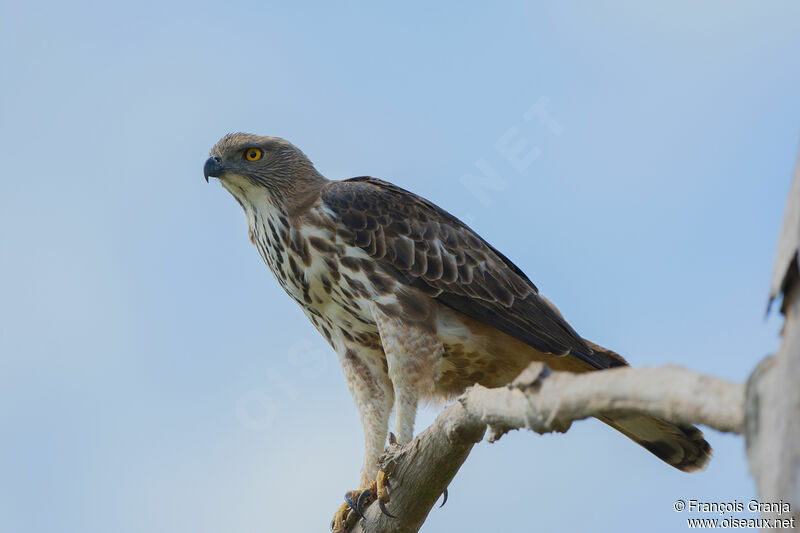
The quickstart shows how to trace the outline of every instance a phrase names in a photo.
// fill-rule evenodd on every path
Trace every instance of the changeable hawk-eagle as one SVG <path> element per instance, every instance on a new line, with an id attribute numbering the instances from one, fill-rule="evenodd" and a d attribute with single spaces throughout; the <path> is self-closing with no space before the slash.
<path id="1" fill-rule="evenodd" d="M 509 383 L 532 359 L 546 362 L 552 369 L 577 372 L 606 369 L 628 364 L 622 357 L 582 338 L 517 266 L 453 215 L 425 199 L 385 181 L 365 176 L 336 182 L 323 177 L 300 150 L 283 139 L 238 133 L 226 135 L 213 147 L 204 168 L 205 177 L 216 177 L 241 205 L 247 217 L 250 239 L 284 290 L 296 301 L 336 352 L 363 422 L 366 452 L 359 487 L 365 490 L 378 475 L 378 461 L 386 441 L 390 414 L 393 408 L 396 416 L 395 433 L 400 444 L 411 441 L 417 404 L 422 400 L 451 398 L 476 382 L 492 388 Z M 685 472 L 702 468 L 710 457 L 711 449 L 699 430 L 638 414 L 602 419 L 667 463 Z M 341 529 L 347 506 L 335 515 L 333 529 Z"/>

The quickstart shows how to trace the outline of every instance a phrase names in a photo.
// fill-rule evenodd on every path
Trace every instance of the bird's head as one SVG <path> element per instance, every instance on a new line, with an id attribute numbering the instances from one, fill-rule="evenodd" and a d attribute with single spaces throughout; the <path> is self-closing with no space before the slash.
<path id="1" fill-rule="evenodd" d="M 207 182 L 209 177 L 218 178 L 224 187 L 230 191 L 241 203 L 266 194 L 269 199 L 278 204 L 284 204 L 309 189 L 326 181 L 314 168 L 312 164 L 302 151 L 286 140 L 276 137 L 266 137 L 243 133 L 232 133 L 221 138 L 211 150 L 210 155 L 204 165 L 204 175 Z"/>

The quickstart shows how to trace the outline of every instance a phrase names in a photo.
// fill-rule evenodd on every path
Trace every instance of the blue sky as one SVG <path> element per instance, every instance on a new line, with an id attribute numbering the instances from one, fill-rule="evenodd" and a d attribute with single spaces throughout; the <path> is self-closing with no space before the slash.
<path id="1" fill-rule="evenodd" d="M 775 245 L 800 139 L 800 5 L 793 1 L 541 2 L 411 4 L 230 2 L 14 2 L 0 1 L 0 155 L 0 473 L 0 532 L 90 532 L 323 531 L 346 489 L 355 488 L 362 454 L 362 429 L 333 352 L 274 281 L 249 242 L 242 210 L 216 182 L 206 186 L 201 169 L 208 150 L 225 132 L 242 131 L 281 136 L 300 146 L 328 178 L 373 174 L 421 194 L 465 220 L 522 268 L 583 335 L 622 353 L 636 365 L 676 364 L 742 382 L 759 360 L 778 346 L 780 318 L 763 319 Z M 495 444 L 479 444 L 451 486 L 448 505 L 432 513 L 423 531 L 543 530 L 680 531 L 686 517 L 673 511 L 674 500 L 746 501 L 755 496 L 741 438 L 706 431 L 716 456 L 704 474 L 682 475 L 596 421 L 577 423 L 567 435 L 511 434 Z M 425 410 L 417 429 L 430 423 L 436 411 Z"/>

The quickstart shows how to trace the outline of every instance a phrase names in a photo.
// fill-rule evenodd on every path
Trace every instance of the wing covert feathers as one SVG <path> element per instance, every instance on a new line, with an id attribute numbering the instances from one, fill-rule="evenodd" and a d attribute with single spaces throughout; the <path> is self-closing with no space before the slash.
<path id="1" fill-rule="evenodd" d="M 340 218 L 339 236 L 347 242 L 363 249 L 387 271 L 403 282 L 422 290 L 443 304 L 496 328 L 543 352 L 559 355 L 573 354 L 598 368 L 608 368 L 605 357 L 594 357 L 591 349 L 546 299 L 540 296 L 536 287 L 519 268 L 462 222 L 434 204 L 395 185 L 369 177 L 326 183 L 321 192 L 322 201 Z"/>

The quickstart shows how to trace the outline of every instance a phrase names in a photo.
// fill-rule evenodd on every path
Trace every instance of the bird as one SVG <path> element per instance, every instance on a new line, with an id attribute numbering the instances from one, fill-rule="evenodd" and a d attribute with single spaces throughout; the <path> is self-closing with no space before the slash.
<path id="1" fill-rule="evenodd" d="M 215 177 L 244 209 L 250 241 L 288 296 L 294 299 L 336 353 L 363 425 L 365 453 L 357 491 L 348 491 L 331 524 L 332 531 L 341 531 L 351 511 L 362 517 L 364 503 L 376 500 L 388 515 L 388 482 L 378 463 L 388 438 L 402 445 L 411 441 L 419 402 L 441 402 L 456 397 L 474 383 L 493 388 L 508 384 L 532 361 L 543 361 L 553 370 L 579 373 L 611 369 L 629 364 L 621 355 L 581 337 L 521 269 L 459 219 L 433 203 L 392 183 L 368 176 L 332 181 L 323 176 L 301 150 L 283 138 L 230 132 L 212 147 L 204 166 L 205 181 Z M 689 473 L 705 468 L 712 450 L 699 429 L 640 414 L 614 414 L 600 419 L 675 468 Z M 392 434 L 388 427 L 391 412 L 396 416 Z"/>

